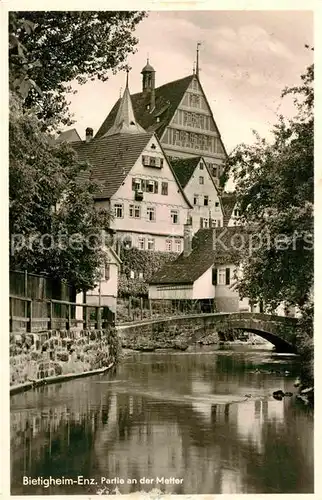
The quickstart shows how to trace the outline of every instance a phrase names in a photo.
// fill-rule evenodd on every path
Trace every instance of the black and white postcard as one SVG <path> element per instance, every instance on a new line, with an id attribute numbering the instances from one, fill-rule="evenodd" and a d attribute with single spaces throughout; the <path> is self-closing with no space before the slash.
<path id="1" fill-rule="evenodd" d="M 2 327 L 4 369 L 2 381 L 4 412 L 10 415 L 3 425 L 4 497 L 131 495 L 161 499 L 169 495 L 284 495 L 317 494 L 314 452 L 314 212 L 314 105 L 315 57 L 314 24 L 317 11 L 315 2 L 233 2 L 107 5 L 109 4 L 8 2 L 1 6 L 5 47 L 3 60 L 9 71 L 3 75 L 4 116 L 9 108 L 8 124 L 4 123 L 4 211 L 5 216 L 3 272 L 8 279 Z"/>

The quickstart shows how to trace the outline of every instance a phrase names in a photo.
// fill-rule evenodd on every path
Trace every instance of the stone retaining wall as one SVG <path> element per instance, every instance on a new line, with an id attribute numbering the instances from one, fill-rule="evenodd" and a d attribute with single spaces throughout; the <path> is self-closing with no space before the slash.
<path id="1" fill-rule="evenodd" d="M 111 327 L 105 330 L 63 331 L 55 330 L 29 334 L 10 334 L 10 386 L 16 386 L 32 381 L 39 381 L 47 377 L 81 373 L 109 366 L 112 363 L 117 362 L 120 351 L 120 345 L 115 329 Z"/>

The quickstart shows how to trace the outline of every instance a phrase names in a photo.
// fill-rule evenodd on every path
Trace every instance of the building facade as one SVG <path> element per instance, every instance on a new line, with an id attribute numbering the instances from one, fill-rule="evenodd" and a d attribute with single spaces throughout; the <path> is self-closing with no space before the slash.
<path id="1" fill-rule="evenodd" d="M 155 86 L 156 72 L 148 61 L 142 72 L 142 91 L 131 96 L 135 115 L 140 125 L 148 132 L 155 132 L 168 158 L 184 158 L 194 156 L 203 156 L 217 185 L 219 184 L 219 179 L 222 173 L 223 163 L 227 155 L 221 136 L 205 94 L 201 85 L 198 74 L 193 74 L 158 87 Z M 101 137 L 109 130 L 118 112 L 121 102 L 119 98 L 96 134 L 97 138 Z"/>
<path id="2" fill-rule="evenodd" d="M 167 159 L 163 152 L 156 135 L 147 134 L 147 141 L 129 173 L 115 193 L 107 200 L 98 200 L 96 204 L 111 210 L 113 217 L 110 227 L 117 232 L 117 238 L 125 245 L 143 250 L 181 253 L 183 246 L 183 227 L 186 222 L 190 205 L 182 190 L 180 190 Z"/>
<path id="3" fill-rule="evenodd" d="M 203 157 L 192 157 L 188 158 L 173 160 L 171 164 L 178 180 L 193 209 L 189 212 L 192 223 L 193 234 L 202 228 L 223 227 L 223 213 L 220 194 L 219 193 L 213 177 L 207 164 Z"/>

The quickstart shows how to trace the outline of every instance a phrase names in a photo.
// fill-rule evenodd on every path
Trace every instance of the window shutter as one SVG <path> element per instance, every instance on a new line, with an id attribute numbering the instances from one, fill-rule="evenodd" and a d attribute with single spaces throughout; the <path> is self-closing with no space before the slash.
<path id="1" fill-rule="evenodd" d="M 203 219 L 204 218 L 200 217 L 200 228 L 203 228 Z"/>
<path id="2" fill-rule="evenodd" d="M 217 284 L 217 268 L 212 268 L 212 284 L 216 286 Z"/>
<path id="3" fill-rule="evenodd" d="M 134 178 L 132 178 L 132 190 L 135 191 L 136 183 L 136 179 Z"/>
<path id="4" fill-rule="evenodd" d="M 157 195 L 158 191 L 158 181 L 154 181 L 154 193 L 156 193 Z"/>
<path id="5" fill-rule="evenodd" d="M 141 187 L 143 192 L 147 191 L 146 190 L 146 182 L 143 178 L 141 181 Z"/>
<path id="6" fill-rule="evenodd" d="M 226 268 L 226 285 L 230 285 L 230 268 Z"/>

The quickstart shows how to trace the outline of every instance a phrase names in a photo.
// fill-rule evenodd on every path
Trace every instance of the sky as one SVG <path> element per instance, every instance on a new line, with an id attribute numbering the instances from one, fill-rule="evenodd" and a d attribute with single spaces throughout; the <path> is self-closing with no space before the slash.
<path id="1" fill-rule="evenodd" d="M 254 139 L 252 130 L 257 130 L 262 136 L 267 137 L 279 113 L 292 114 L 291 100 L 287 100 L 281 104 L 281 91 L 287 86 L 297 85 L 300 81 L 300 75 L 313 60 L 313 52 L 305 48 L 305 43 L 313 47 L 313 15 L 311 11 L 181 11 L 153 11 L 138 25 L 135 34 L 139 41 L 136 54 L 129 56 L 128 63 L 131 68 L 129 79 L 130 93 L 141 92 L 141 71 L 146 62 L 147 54 L 156 72 L 156 87 L 191 74 L 196 55 L 196 44 L 200 40 L 200 79 L 228 153 L 240 142 L 252 143 Z M 86 127 L 92 127 L 96 132 L 125 87 L 125 73 L 121 72 L 104 82 L 94 81 L 81 86 L 75 85 L 78 90 L 77 94 L 68 98 L 71 102 L 70 109 L 77 123 L 73 124 L 83 139 Z"/>

